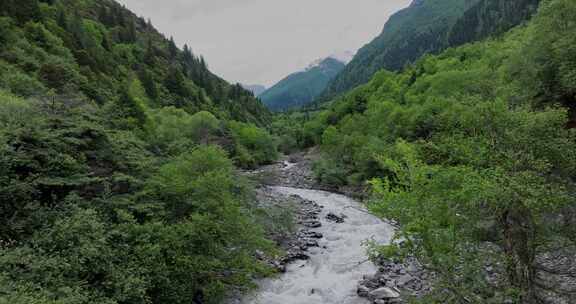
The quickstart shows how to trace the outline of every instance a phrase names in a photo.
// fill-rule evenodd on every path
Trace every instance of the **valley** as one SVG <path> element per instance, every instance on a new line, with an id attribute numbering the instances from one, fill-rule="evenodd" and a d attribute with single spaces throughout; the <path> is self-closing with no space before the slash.
<path id="1" fill-rule="evenodd" d="M 194 1 L 138 2 L 134 9 L 154 8 L 149 13 L 162 19 L 164 34 L 154 26 L 154 19 L 140 16 L 123 0 L 2 0 L 0 4 L 0 303 L 23 304 L 381 304 L 398 303 L 433 304 L 565 304 L 576 303 L 576 1 L 570 0 L 414 0 L 408 3 L 360 3 L 354 8 L 367 11 L 374 7 L 397 12 L 377 22 L 382 31 L 358 51 L 324 57 L 342 40 L 349 39 L 360 21 L 347 2 L 315 3 L 283 7 L 296 13 L 281 25 L 276 11 L 259 11 L 264 2 Z M 244 73 L 241 85 L 214 73 L 205 56 L 219 55 L 224 61 L 218 67 L 227 77 Z M 287 76 L 274 85 L 262 75 L 279 75 L 277 64 Z M 289 41 L 285 38 L 316 34 L 315 41 Z M 235 50 L 224 54 L 220 45 L 235 42 Z M 271 35 L 257 35 L 261 30 L 279 29 Z M 194 28 L 184 26 L 198 20 L 206 23 Z M 295 68 L 318 58 L 304 69 Z"/>
<path id="2" fill-rule="evenodd" d="M 407 263 L 379 262 L 374 263 L 368 259 L 365 241 L 369 239 L 377 244 L 383 245 L 391 242 L 394 229 L 392 225 L 370 214 L 361 203 L 344 195 L 324 190 L 313 190 L 324 187 L 314 182 L 311 164 L 318 156 L 317 152 L 312 150 L 288 156 L 283 161 L 246 173 L 263 184 L 258 190 L 261 204 L 270 205 L 294 206 L 297 222 L 293 234 L 275 237 L 286 251 L 286 255 L 269 263 L 280 269 L 281 273 L 276 277 L 260 280 L 257 291 L 241 299 L 231 300 L 227 303 L 340 303 L 344 304 L 377 303 L 389 301 L 396 303 L 400 302 L 400 292 L 414 296 L 422 295 L 429 291 L 432 277 L 427 273 L 413 260 Z"/>

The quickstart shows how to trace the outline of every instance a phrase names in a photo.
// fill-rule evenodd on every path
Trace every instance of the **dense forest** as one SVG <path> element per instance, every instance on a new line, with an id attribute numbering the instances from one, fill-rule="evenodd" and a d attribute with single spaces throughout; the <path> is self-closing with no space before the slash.
<path id="1" fill-rule="evenodd" d="M 267 275 L 271 271 L 254 257 L 254 251 L 275 252 L 274 244 L 266 239 L 264 223 L 275 222 L 254 203 L 252 184 L 237 173 L 236 167 L 250 168 L 276 160 L 276 142 L 264 127 L 271 122 L 271 115 L 252 94 L 237 85 L 230 85 L 210 72 L 204 59 L 193 54 L 190 47 L 178 48 L 173 39 L 166 39 L 147 22 L 115 2 L 106 0 L 58 0 L 54 1 L 2 0 L 0 9 L 0 303 L 219 303 L 229 290 L 251 286 L 253 277 Z"/>
<path id="2" fill-rule="evenodd" d="M 5 0 L 0 8 L 0 15 L 8 16 L 2 19 L 2 44 L 0 85 L 15 94 L 25 97 L 41 97 L 53 93 L 63 96 L 80 94 L 101 105 L 117 99 L 132 86 L 143 87 L 146 106 L 154 108 L 170 106 L 181 108 L 191 113 L 204 110 L 217 114 L 218 118 L 238 120 L 262 125 L 269 122 L 270 117 L 264 108 L 249 92 L 242 89 L 240 85 L 230 85 L 210 72 L 204 59 L 193 54 L 191 48 L 185 45 L 183 50 L 178 49 L 173 39 L 167 39 L 157 32 L 150 22 L 138 17 L 113 1 L 69 1 Z"/>
<path id="3" fill-rule="evenodd" d="M 394 14 L 387 22 L 381 34 L 368 44 L 361 48 L 350 64 L 332 81 L 318 99 L 317 102 L 326 102 L 352 89 L 369 81 L 375 73 L 381 69 L 397 71 L 426 54 L 439 52 L 448 48 L 453 47 L 503 33 L 531 17 L 538 7 L 539 0 L 426 0 L 422 1 L 413 1 L 409 7 Z"/>
<path id="4" fill-rule="evenodd" d="M 331 103 L 327 109 L 304 123 L 301 129 L 287 128 L 299 136 L 301 145 L 320 145 L 324 158 L 316 164 L 316 176 L 326 184 L 340 187 L 351 186 L 367 192 L 369 209 L 375 213 L 398 223 L 397 242 L 389 246 L 373 246 L 373 254 L 397 258 L 417 257 L 438 275 L 438 287 L 423 303 L 502 303 L 513 297 L 513 303 L 541 303 L 550 292 L 564 298 L 564 304 L 576 301 L 573 291 L 542 284 L 542 277 L 559 274 L 539 263 L 542 256 L 575 247 L 574 178 L 576 174 L 575 131 L 572 127 L 576 100 L 576 2 L 569 0 L 550 0 L 543 3 L 537 16 L 528 24 L 514 29 L 503 36 L 447 50 L 437 55 L 427 55 L 399 72 L 379 71 L 367 85 L 357 88 Z M 501 266 L 506 275 L 496 285 L 484 271 L 485 264 Z"/>

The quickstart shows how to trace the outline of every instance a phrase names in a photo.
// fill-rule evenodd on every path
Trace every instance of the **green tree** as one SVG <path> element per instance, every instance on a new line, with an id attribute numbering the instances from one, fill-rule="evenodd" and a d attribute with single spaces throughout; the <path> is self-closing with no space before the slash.
<path id="1" fill-rule="evenodd" d="M 18 23 L 23 24 L 29 21 L 39 21 L 40 17 L 41 17 L 38 2 L 37 0 L 5 0 L 0 7 L 0 14 L 13 17 Z"/>
<path id="2" fill-rule="evenodd" d="M 170 37 L 170 39 L 168 42 L 168 48 L 170 59 L 174 60 L 177 56 L 179 51 L 173 38 L 174 37 Z"/>
<path id="3" fill-rule="evenodd" d="M 144 68 L 141 68 L 139 74 L 138 74 L 141 82 L 149 98 L 156 101 L 159 96 L 159 94 L 156 82 L 153 78 L 153 74 L 148 70 Z"/>

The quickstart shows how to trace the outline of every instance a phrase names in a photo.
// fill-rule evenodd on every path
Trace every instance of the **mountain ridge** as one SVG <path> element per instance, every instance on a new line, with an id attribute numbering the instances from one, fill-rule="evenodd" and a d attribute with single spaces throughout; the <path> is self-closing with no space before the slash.
<path id="1" fill-rule="evenodd" d="M 242 84 L 242 87 L 247 90 L 251 92 L 257 97 L 267 90 L 267 87 L 263 85 L 255 84 L 252 85 Z"/>
<path id="2" fill-rule="evenodd" d="M 268 89 L 259 96 L 263 103 L 270 109 L 274 111 L 283 111 L 305 106 L 314 100 L 324 89 L 331 79 L 337 75 L 344 68 L 346 64 L 338 59 L 331 56 L 317 60 L 301 71 L 290 74 Z"/>
<path id="3" fill-rule="evenodd" d="M 503 0 L 414 0 L 408 7 L 392 15 L 385 25 L 381 34 L 360 49 L 358 53 L 342 72 L 333 79 L 322 94 L 317 98 L 316 102 L 325 102 L 359 85 L 366 83 L 378 71 L 382 69 L 398 71 L 408 64 L 413 62 L 425 54 L 435 54 L 447 48 L 461 45 L 466 43 L 480 40 L 492 35 L 498 35 L 526 20 L 535 12 L 540 0 L 507 1 Z"/>

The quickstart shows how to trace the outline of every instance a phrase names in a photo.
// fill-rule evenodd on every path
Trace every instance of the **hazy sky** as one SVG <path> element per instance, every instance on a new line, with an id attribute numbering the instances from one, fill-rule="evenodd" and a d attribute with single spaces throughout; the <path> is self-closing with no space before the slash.
<path id="1" fill-rule="evenodd" d="M 263 84 L 269 86 L 289 74 L 305 67 L 315 60 L 332 54 L 350 50 L 355 51 L 380 33 L 385 22 L 391 14 L 408 5 L 412 0 L 118 0 L 139 15 L 151 19 L 156 28 L 168 36 L 173 36 L 180 47 L 186 42 L 197 55 L 204 55 L 211 70 L 231 82 L 239 82 L 249 84 Z"/>

